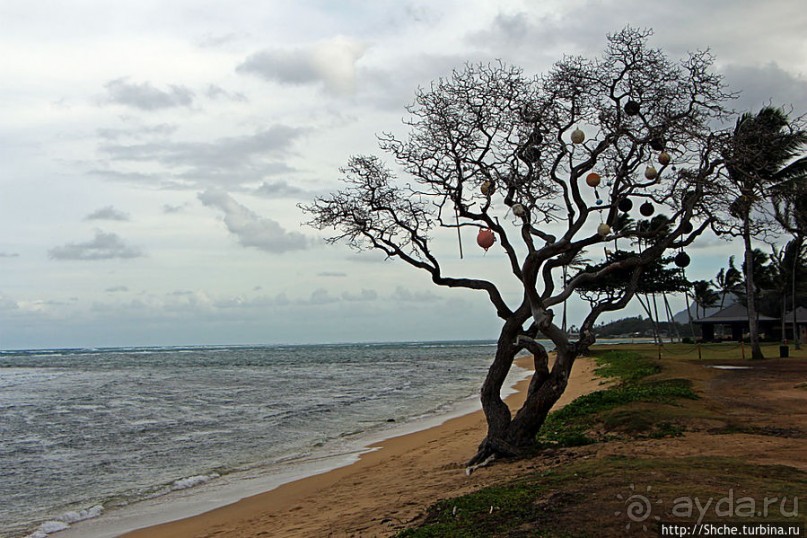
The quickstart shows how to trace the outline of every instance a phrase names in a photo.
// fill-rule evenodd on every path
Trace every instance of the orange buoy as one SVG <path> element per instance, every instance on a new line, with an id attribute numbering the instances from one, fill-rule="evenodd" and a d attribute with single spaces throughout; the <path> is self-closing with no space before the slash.
<path id="1" fill-rule="evenodd" d="M 600 183 L 601 177 L 597 172 L 592 172 L 587 175 L 586 179 L 586 183 L 591 187 L 597 187 Z"/>
<path id="2" fill-rule="evenodd" d="M 482 228 L 479 232 L 477 238 L 477 242 L 480 247 L 482 247 L 486 252 L 496 241 L 494 233 L 490 229 L 486 228 Z"/>

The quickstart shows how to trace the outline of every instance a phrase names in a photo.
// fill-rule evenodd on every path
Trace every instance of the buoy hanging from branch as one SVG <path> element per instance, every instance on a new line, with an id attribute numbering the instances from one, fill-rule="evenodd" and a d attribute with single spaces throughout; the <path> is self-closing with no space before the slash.
<path id="1" fill-rule="evenodd" d="M 624 198 L 619 202 L 618 206 L 619 210 L 626 213 L 630 211 L 631 210 L 633 206 L 633 202 L 628 198 Z"/>
<path id="2" fill-rule="evenodd" d="M 512 207 L 513 214 L 517 217 L 521 218 L 525 216 L 527 213 L 525 206 L 519 203 L 515 203 Z"/>
<path id="3" fill-rule="evenodd" d="M 611 231 L 611 227 L 607 224 L 606 223 L 602 223 L 598 226 L 597 231 L 598 235 L 602 236 L 603 237 L 607 236 Z"/>
<path id="4" fill-rule="evenodd" d="M 665 141 L 662 137 L 656 137 L 652 139 L 649 141 L 651 148 L 657 151 L 663 151 L 665 147 L 666 142 Z"/>
<path id="5" fill-rule="evenodd" d="M 488 196 L 492 194 L 494 190 L 493 184 L 489 181 L 486 181 L 481 185 L 480 190 L 483 195 Z"/>
<path id="6" fill-rule="evenodd" d="M 679 267 L 679 268 L 683 268 L 687 267 L 690 263 L 690 258 L 683 250 L 675 256 L 674 261 L 675 265 Z"/>
<path id="7" fill-rule="evenodd" d="M 494 244 L 496 240 L 493 231 L 487 228 L 481 228 L 477 236 L 477 244 L 481 247 L 486 251 Z"/>
<path id="8" fill-rule="evenodd" d="M 657 170 L 652 165 L 648 165 L 645 170 L 644 174 L 647 179 L 651 180 L 655 179 L 658 175 Z"/>
<path id="9" fill-rule="evenodd" d="M 671 157 L 669 153 L 665 151 L 664 151 L 659 154 L 658 158 L 658 162 L 663 165 L 668 165 L 671 161 Z"/>
<path id="10" fill-rule="evenodd" d="M 691 233 L 694 229 L 693 224 L 688 221 L 683 223 L 681 228 L 683 233 L 687 234 Z"/>
<path id="11" fill-rule="evenodd" d="M 581 129 L 577 128 L 571 133 L 571 141 L 575 144 L 582 144 L 585 138 L 585 134 Z"/>
<path id="12" fill-rule="evenodd" d="M 587 175 L 586 180 L 587 185 L 593 188 L 598 186 L 601 181 L 601 177 L 597 172 L 592 172 Z"/>
<path id="13" fill-rule="evenodd" d="M 638 102 L 630 100 L 625 103 L 624 108 L 625 113 L 629 116 L 634 116 L 640 113 L 640 106 Z"/>
<path id="14" fill-rule="evenodd" d="M 649 202 L 644 202 L 640 207 L 640 212 L 643 216 L 648 217 L 654 214 L 654 206 Z"/>

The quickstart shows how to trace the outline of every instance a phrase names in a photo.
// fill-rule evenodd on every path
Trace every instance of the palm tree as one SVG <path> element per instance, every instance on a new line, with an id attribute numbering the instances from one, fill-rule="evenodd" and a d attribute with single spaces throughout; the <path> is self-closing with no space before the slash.
<path id="1" fill-rule="evenodd" d="M 761 200 L 765 200 L 773 185 L 783 189 L 787 184 L 803 177 L 807 169 L 807 157 L 793 161 L 807 141 L 807 133 L 792 126 L 787 115 L 782 109 L 769 106 L 760 110 L 757 114 L 745 113 L 737 120 L 730 142 L 724 153 L 729 180 L 738 194 L 730 207 L 730 213 L 740 221 L 740 234 L 743 238 L 746 273 L 746 291 L 752 352 L 752 359 L 764 359 L 759 342 L 759 331 L 755 292 L 752 238 L 756 216 L 754 210 Z"/>
<path id="2" fill-rule="evenodd" d="M 728 268 L 721 268 L 716 277 L 715 282 L 721 297 L 720 302 L 720 309 L 724 308 L 726 296 L 731 293 L 736 294 L 743 284 L 743 279 L 741 271 L 735 265 L 735 257 L 731 256 L 728 260 L 729 264 Z"/>
<path id="3" fill-rule="evenodd" d="M 787 309 L 788 296 L 792 299 L 794 338 L 796 349 L 800 348 L 799 339 L 795 317 L 796 305 L 796 290 L 804 291 L 806 282 L 807 270 L 807 247 L 801 237 L 790 241 L 781 250 L 772 245 L 771 261 L 776 271 L 775 287 L 780 300 L 782 339 L 784 343 L 786 336 L 786 324 L 785 313 Z"/>
<path id="4" fill-rule="evenodd" d="M 693 299 L 696 305 L 702 308 L 703 317 L 706 317 L 706 309 L 715 305 L 719 298 L 719 294 L 712 289 L 712 281 L 700 280 L 692 282 L 693 294 Z"/>
<path id="5" fill-rule="evenodd" d="M 777 288 L 778 268 L 775 260 L 768 254 L 758 248 L 754 248 L 751 253 L 751 262 L 749 265 L 745 260 L 741 266 L 742 275 L 753 280 L 753 291 L 754 299 L 758 302 L 765 290 L 771 290 Z M 747 285 L 741 285 L 739 296 L 742 303 L 747 305 L 749 300 L 747 294 Z"/>
<path id="6" fill-rule="evenodd" d="M 794 238 L 788 244 L 793 243 L 793 249 L 795 253 L 803 252 L 807 238 L 807 172 L 798 169 L 803 166 L 807 157 L 802 157 L 787 167 L 790 171 L 791 177 L 782 181 L 772 189 L 776 219 L 785 231 L 791 234 Z M 791 256 L 792 265 L 789 269 L 790 281 L 790 289 L 794 332 L 793 336 L 796 349 L 801 349 L 800 333 L 797 329 L 796 303 L 797 277 L 798 272 L 799 255 Z M 802 135 L 807 138 L 803 130 Z"/>

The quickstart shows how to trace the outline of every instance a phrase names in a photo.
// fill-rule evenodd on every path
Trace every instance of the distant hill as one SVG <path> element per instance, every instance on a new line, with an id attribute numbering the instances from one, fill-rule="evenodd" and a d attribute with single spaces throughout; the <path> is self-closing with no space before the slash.
<path id="1" fill-rule="evenodd" d="M 706 308 L 706 316 L 704 316 L 702 310 L 694 302 L 690 304 L 689 309 L 692 319 L 697 319 L 710 316 L 711 315 L 738 302 L 738 296 L 728 293 L 721 308 L 719 300 L 717 306 Z M 673 317 L 673 322 L 688 325 L 689 319 L 686 308 L 677 313 Z"/>

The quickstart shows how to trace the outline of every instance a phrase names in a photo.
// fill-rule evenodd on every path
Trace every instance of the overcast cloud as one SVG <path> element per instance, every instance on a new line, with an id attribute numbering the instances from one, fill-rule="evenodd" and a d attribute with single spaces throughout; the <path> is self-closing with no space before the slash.
<path id="1" fill-rule="evenodd" d="M 121 78 L 110 81 L 105 85 L 108 95 L 108 102 L 123 105 L 146 111 L 177 107 L 188 107 L 192 105 L 195 93 L 188 88 L 180 85 L 169 85 L 166 91 L 159 89 L 148 82 L 138 83 L 130 82 L 125 78 Z"/>
<path id="2" fill-rule="evenodd" d="M 101 208 L 94 211 L 85 217 L 85 220 L 98 220 L 121 221 L 126 221 L 130 220 L 130 216 L 128 214 L 117 209 L 112 206 L 107 206 L 102 208 Z"/>
<path id="3" fill-rule="evenodd" d="M 175 188 L 197 188 L 201 185 L 236 185 L 258 181 L 268 176 L 292 172 L 292 168 L 282 160 L 290 151 L 295 142 L 306 133 L 306 129 L 282 125 L 273 125 L 253 133 L 201 142 L 164 140 L 130 143 L 107 141 L 100 144 L 98 149 L 108 160 L 112 168 L 109 172 L 95 171 L 97 173 L 129 180 L 152 182 Z M 137 174 L 132 176 L 113 167 L 134 165 L 157 166 L 165 173 L 146 176 Z"/>
<path id="4" fill-rule="evenodd" d="M 140 257 L 144 255 L 140 249 L 128 244 L 116 234 L 96 230 L 94 238 L 86 242 L 72 243 L 50 249 L 48 253 L 51 258 L 57 260 L 94 260 L 127 259 Z"/>
<path id="5" fill-rule="evenodd" d="M 218 209 L 224 213 L 224 223 L 229 231 L 235 236 L 242 245 L 274 253 L 282 253 L 290 251 L 307 249 L 311 244 L 310 239 L 298 232 L 289 232 L 283 229 L 279 223 L 271 219 L 261 217 L 237 202 L 228 194 L 222 191 L 209 190 L 198 194 L 199 200 L 206 206 Z"/>
<path id="6" fill-rule="evenodd" d="M 436 288 L 427 275 L 374 252 L 354 253 L 342 245 L 326 246 L 318 232 L 304 227 L 297 204 L 341 187 L 339 170 L 351 155 L 377 152 L 376 132 L 406 133 L 401 121 L 417 90 L 466 63 L 501 61 L 522 66 L 528 75 L 543 73 L 565 54 L 599 56 L 607 34 L 628 25 L 655 28 L 651 44 L 680 59 L 688 50 L 710 49 L 725 80 L 742 95 L 732 106 L 740 112 L 768 104 L 792 106 L 793 116 L 807 113 L 807 57 L 804 46 L 807 10 L 796 0 L 686 0 L 651 5 L 641 1 L 403 0 L 392 2 L 246 2 L 233 6 L 177 0 L 168 3 L 88 0 L 80 3 L 7 0 L 2 3 L 0 114 L 0 159 L 3 164 L 0 227 L 2 346 L 110 345 L 325 341 L 495 337 L 498 325 L 484 295 Z M 495 249 L 482 256 L 467 236 L 464 260 L 458 260 L 455 235 L 446 243 L 445 273 L 508 279 Z M 711 280 L 730 255 L 741 253 L 733 244 L 706 239 L 693 245 L 689 278 Z M 585 305 L 575 297 L 569 300 L 570 323 L 577 323 Z M 615 316 L 643 314 L 635 304 Z M 521 296 L 513 286 L 503 293 L 515 301 Z"/>
<path id="7" fill-rule="evenodd" d="M 337 37 L 331 40 L 303 47 L 271 49 L 259 51 L 250 55 L 244 62 L 237 67 L 237 72 L 252 74 L 267 80 L 289 85 L 320 84 L 328 91 L 338 94 L 350 94 L 355 91 L 356 81 L 356 63 L 363 54 L 367 47 L 357 40 L 341 37 Z"/>

